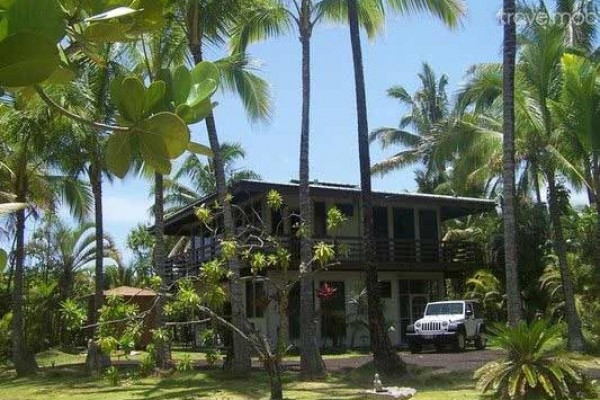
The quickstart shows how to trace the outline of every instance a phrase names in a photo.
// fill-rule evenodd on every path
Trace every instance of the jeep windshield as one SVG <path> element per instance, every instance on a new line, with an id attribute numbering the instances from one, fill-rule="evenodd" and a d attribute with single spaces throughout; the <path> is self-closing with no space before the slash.
<path id="1" fill-rule="evenodd" d="M 454 315 L 463 313 L 463 303 L 458 302 L 454 303 L 448 303 L 428 304 L 425 314 L 426 316 L 447 315 Z"/>

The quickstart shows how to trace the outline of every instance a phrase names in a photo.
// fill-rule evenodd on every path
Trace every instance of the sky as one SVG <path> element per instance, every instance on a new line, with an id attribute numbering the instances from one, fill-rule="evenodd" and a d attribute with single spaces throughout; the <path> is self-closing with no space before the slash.
<path id="1" fill-rule="evenodd" d="M 428 62 L 438 74 L 446 73 L 450 80 L 449 88 L 453 95 L 460 86 L 466 71 L 472 64 L 501 61 L 502 28 L 497 16 L 501 6 L 501 0 L 467 0 L 468 14 L 462 26 L 451 31 L 431 17 L 419 14 L 389 19 L 384 33 L 371 42 L 362 37 L 370 129 L 386 126 L 396 126 L 404 111 L 396 101 L 386 97 L 386 89 L 394 85 L 403 85 L 411 92 L 418 88 L 417 74 L 423 62 Z M 220 104 L 215 111 L 216 124 L 221 141 L 240 142 L 247 153 L 246 159 L 237 166 L 250 168 L 259 173 L 264 180 L 285 182 L 298 177 L 298 162 L 301 101 L 301 81 L 300 42 L 295 34 L 251 46 L 250 55 L 258 61 L 262 76 L 270 83 L 273 100 L 273 116 L 268 123 L 249 123 L 239 101 L 230 94 L 219 92 L 213 99 Z M 312 90 L 310 163 L 311 179 L 330 182 L 359 184 L 359 176 L 353 71 L 348 27 L 324 24 L 315 29 L 312 45 Z M 105 228 L 116 240 L 127 261 L 132 256 L 125 248 L 127 233 L 138 223 L 151 223 L 148 211 L 152 203 L 149 193 L 151 182 L 131 177 L 106 187 L 104 200 Z M 391 174 L 384 178 L 374 178 L 373 186 L 375 190 L 398 191 L 415 191 L 413 168 Z M 202 143 L 207 143 L 206 133 L 202 123 L 192 127 L 193 139 Z M 373 146 L 371 154 L 373 163 L 392 153 L 381 151 L 378 146 Z"/>

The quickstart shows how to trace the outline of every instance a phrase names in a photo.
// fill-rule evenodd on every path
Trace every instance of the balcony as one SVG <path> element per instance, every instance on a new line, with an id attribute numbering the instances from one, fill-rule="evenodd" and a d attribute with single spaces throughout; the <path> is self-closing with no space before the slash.
<path id="1" fill-rule="evenodd" d="M 479 266 L 483 261 L 483 249 L 477 243 L 469 241 L 445 241 L 410 239 L 387 239 L 377 238 L 375 242 L 375 255 L 379 270 L 384 271 L 435 271 L 458 272 Z M 169 259 L 167 269 L 170 269 L 172 279 L 197 275 L 200 265 L 219 256 L 221 252 L 219 243 L 215 242 L 197 248 Z M 338 261 L 344 270 L 360 270 L 364 268 L 363 254 L 362 249 L 363 245 L 362 238 L 356 237 L 339 237 L 335 238 L 314 238 L 314 242 L 323 242 L 334 245 Z M 279 239 L 292 255 L 292 266 L 297 266 L 300 254 L 300 239 L 287 236 Z"/>

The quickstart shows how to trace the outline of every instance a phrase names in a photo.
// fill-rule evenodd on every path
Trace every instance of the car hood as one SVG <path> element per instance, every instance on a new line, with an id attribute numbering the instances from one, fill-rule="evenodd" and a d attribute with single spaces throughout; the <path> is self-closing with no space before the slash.
<path id="1" fill-rule="evenodd" d="M 424 317 L 419 320 L 419 321 L 423 322 L 434 321 L 446 321 L 451 322 L 460 320 L 464 319 L 463 315 L 457 314 L 442 314 L 440 315 L 424 316 Z"/>

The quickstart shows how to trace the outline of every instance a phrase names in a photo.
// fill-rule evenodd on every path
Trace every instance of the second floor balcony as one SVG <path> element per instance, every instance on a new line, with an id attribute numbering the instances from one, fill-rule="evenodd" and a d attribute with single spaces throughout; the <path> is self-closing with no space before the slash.
<path id="1" fill-rule="evenodd" d="M 479 244 L 469 240 L 454 240 L 446 241 L 415 239 L 398 239 L 376 238 L 374 243 L 375 249 L 375 259 L 381 271 L 441 271 L 452 272 L 475 268 L 483 263 L 483 250 Z M 202 264 L 221 255 L 221 246 L 217 240 L 199 245 L 197 244 L 184 253 L 170 258 L 169 263 L 174 278 L 197 274 Z M 365 262 L 363 248 L 364 244 L 361 237 L 338 237 L 336 238 L 313 238 L 314 242 L 323 242 L 333 245 L 336 252 L 336 259 L 341 270 L 363 270 Z M 292 259 L 292 268 L 296 268 L 299 264 L 300 250 L 300 240 L 294 236 L 284 236 L 277 239 L 289 252 Z"/>

